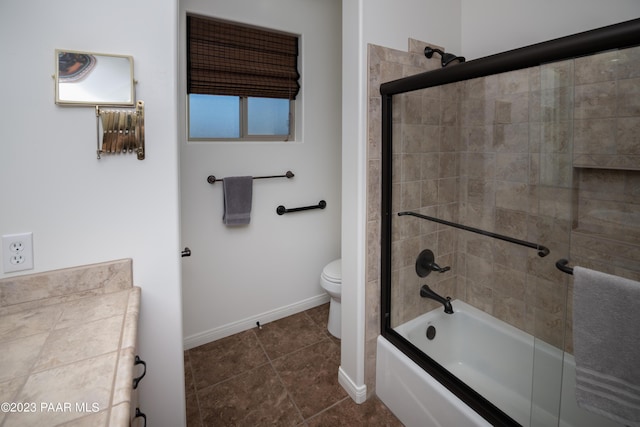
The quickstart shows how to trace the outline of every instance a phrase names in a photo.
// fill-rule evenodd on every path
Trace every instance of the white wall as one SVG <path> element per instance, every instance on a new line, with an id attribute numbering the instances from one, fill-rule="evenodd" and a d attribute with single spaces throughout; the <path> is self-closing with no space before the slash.
<path id="1" fill-rule="evenodd" d="M 139 330 L 139 354 L 147 363 L 149 371 L 140 385 L 141 407 L 148 417 L 150 426 L 184 426 L 184 405 L 179 242 L 176 86 L 177 3 L 173 0 L 112 0 L 108 5 L 80 0 L 68 0 L 64 2 L 4 0 L 0 3 L 0 43 L 2 94 L 0 119 L 0 234 L 33 231 L 35 268 L 25 274 L 129 257 L 133 259 L 134 281 L 142 290 Z M 66 108 L 54 105 L 54 52 L 55 48 L 133 55 L 138 94 L 146 105 L 147 160 L 139 161 L 132 155 L 96 159 L 96 121 L 94 108 Z M 140 25 L 143 20 L 154 25 Z"/>
<path id="2" fill-rule="evenodd" d="M 343 85 L 342 90 L 342 234 L 342 303 L 341 359 L 340 374 L 341 382 L 352 398 L 358 402 L 362 401 L 362 395 L 366 396 L 366 389 L 364 381 L 364 328 L 365 282 L 364 275 L 366 227 L 365 171 L 366 159 L 366 123 L 364 114 L 366 106 L 365 82 L 366 72 L 366 51 L 362 36 L 362 26 L 363 0 L 342 0 L 343 25 L 342 60 Z"/>
<path id="3" fill-rule="evenodd" d="M 640 3 L 636 0 L 536 0 L 462 0 L 462 54 L 470 60 L 513 49 L 633 19 L 640 17 Z"/>
<path id="4" fill-rule="evenodd" d="M 445 47 L 446 50 L 456 53 L 460 50 L 461 42 L 461 0 L 402 0 L 390 2 L 386 0 L 368 0 L 363 3 L 363 33 L 365 43 L 369 43 L 406 51 L 408 46 L 408 37 Z"/>
<path id="5" fill-rule="evenodd" d="M 340 0 L 249 0 L 223 1 L 185 0 L 181 3 L 181 21 L 187 12 L 301 35 L 300 51 L 301 91 L 297 99 L 296 140 L 289 142 L 253 142 L 192 143 L 185 140 L 184 120 L 181 120 L 181 168 L 183 244 L 192 250 L 193 255 L 183 261 L 184 334 L 186 349 L 255 326 L 256 321 L 263 323 L 327 301 L 327 296 L 320 286 L 319 278 L 323 267 L 332 260 L 340 257 L 340 186 L 341 70 L 340 65 L 341 21 Z M 251 224 L 241 227 L 227 227 L 222 223 L 223 207 L 222 183 L 208 184 L 205 177 L 212 174 L 219 178 L 237 175 L 283 175 L 289 169 L 296 175 L 291 179 L 254 180 Z M 323 199 L 327 202 L 327 208 L 278 216 L 275 208 L 281 204 L 289 208 L 316 204 Z M 180 42 L 181 60 L 180 70 L 184 69 L 184 42 Z M 187 92 L 183 74 L 180 82 L 182 94 Z M 180 102 L 183 110 L 185 100 L 181 97 Z"/>

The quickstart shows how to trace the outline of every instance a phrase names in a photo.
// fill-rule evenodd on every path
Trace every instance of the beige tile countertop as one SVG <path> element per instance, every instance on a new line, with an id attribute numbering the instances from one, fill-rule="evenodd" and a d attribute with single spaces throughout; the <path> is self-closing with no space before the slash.
<path id="1" fill-rule="evenodd" d="M 0 427 L 54 426 L 129 426 L 130 419 L 138 318 L 141 289 L 132 285 L 132 263 L 130 259 L 8 278 L 0 281 Z"/>

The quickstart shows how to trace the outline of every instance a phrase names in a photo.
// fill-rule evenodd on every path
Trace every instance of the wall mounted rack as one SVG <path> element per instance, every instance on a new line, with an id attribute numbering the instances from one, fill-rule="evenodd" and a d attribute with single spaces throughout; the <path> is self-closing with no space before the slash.
<path id="1" fill-rule="evenodd" d="M 287 178 L 289 179 L 295 176 L 291 171 L 288 171 L 283 175 L 261 176 L 253 177 L 254 180 L 259 179 L 281 178 Z M 209 184 L 213 184 L 216 182 L 222 182 L 225 180 L 216 178 L 214 175 L 210 175 L 207 177 L 207 181 Z"/>
<path id="2" fill-rule="evenodd" d="M 100 159 L 102 154 L 115 154 L 136 153 L 138 159 L 142 161 L 145 157 L 144 116 L 144 101 L 137 101 L 135 108 L 104 108 L 96 105 L 96 113 L 97 121 L 96 125 L 97 139 L 97 158 Z M 100 143 L 102 135 L 102 145 Z"/>

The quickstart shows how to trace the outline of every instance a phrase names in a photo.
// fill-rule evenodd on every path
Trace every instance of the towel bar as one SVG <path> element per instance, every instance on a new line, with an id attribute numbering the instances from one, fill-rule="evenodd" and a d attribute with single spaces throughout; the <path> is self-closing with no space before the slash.
<path id="1" fill-rule="evenodd" d="M 479 234 L 523 246 L 529 247 L 537 250 L 540 257 L 546 257 L 551 251 L 546 247 L 539 244 L 526 241 L 499 234 L 476 228 L 467 226 L 460 224 L 424 215 L 409 211 L 404 212 L 398 212 L 398 216 L 408 215 L 431 221 L 449 226 L 467 231 L 473 232 Z"/>
<path id="2" fill-rule="evenodd" d="M 567 266 L 567 265 L 569 261 L 566 259 L 559 259 L 556 263 L 556 267 L 563 272 L 568 274 L 573 275 L 573 268 Z"/>
<path id="3" fill-rule="evenodd" d="M 291 171 L 288 171 L 283 175 L 261 176 L 253 177 L 254 181 L 256 179 L 261 179 L 280 178 L 287 178 L 289 179 L 295 176 Z M 224 181 L 224 179 L 217 179 L 214 175 L 210 175 L 207 177 L 207 181 L 209 184 L 213 184 L 218 181 Z"/>
<path id="4" fill-rule="evenodd" d="M 301 211 L 315 209 L 324 209 L 327 205 L 326 201 L 322 200 L 316 205 L 308 206 L 288 209 L 281 205 L 277 207 L 276 211 L 278 215 L 282 215 L 286 213 L 296 212 Z"/>

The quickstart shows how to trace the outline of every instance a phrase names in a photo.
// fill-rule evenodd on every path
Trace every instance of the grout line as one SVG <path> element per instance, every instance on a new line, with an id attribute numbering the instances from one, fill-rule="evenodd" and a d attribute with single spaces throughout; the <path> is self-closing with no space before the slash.
<path id="1" fill-rule="evenodd" d="M 262 367 L 270 363 L 271 362 L 266 362 L 255 366 L 247 370 L 241 372 L 230 377 L 224 379 L 216 383 L 210 384 L 202 388 L 197 388 L 194 383 L 195 392 L 203 391 L 222 384 L 238 378 L 249 373 L 250 372 Z M 195 383 L 195 375 L 194 377 L 194 381 Z"/>
<path id="2" fill-rule="evenodd" d="M 286 392 L 289 399 L 299 416 L 299 419 L 302 420 L 302 424 L 305 424 L 305 419 L 303 415 L 301 410 L 294 399 L 292 394 L 287 387 L 281 377 L 280 374 L 273 364 L 271 364 L 271 366 L 275 373 L 278 379 Z"/>
<path id="3" fill-rule="evenodd" d="M 276 375 L 280 383 L 284 389 L 290 401 L 297 412 L 299 416 L 302 421 L 302 424 L 305 424 L 305 420 L 300 409 L 293 398 L 292 394 L 286 386 L 280 375 L 280 374 L 273 364 L 271 357 L 269 356 L 264 347 L 256 332 L 252 329 L 253 332 L 257 339 L 259 344 L 266 356 L 269 364 Z M 280 357 L 287 356 L 284 355 Z"/>
<path id="4" fill-rule="evenodd" d="M 298 412 L 303 421 L 298 426 L 307 425 L 308 420 L 322 413 L 341 402 L 345 400 L 343 399 L 333 404 L 306 418 L 304 416 L 293 398 L 292 394 L 283 382 L 279 372 L 273 364 L 273 361 L 293 355 L 320 343 L 326 341 L 333 343 L 333 341 L 327 330 L 323 329 L 322 338 L 314 342 L 299 348 L 295 350 L 272 359 L 268 354 L 254 328 L 251 329 L 256 336 L 268 359 L 270 364 L 288 395 L 292 403 Z M 322 325 L 319 325 L 308 313 L 309 309 L 303 312 L 311 321 L 315 326 L 322 329 Z"/>
<path id="5" fill-rule="evenodd" d="M 193 378 L 194 384 L 194 389 L 196 392 L 200 390 L 205 390 L 237 378 L 265 365 L 270 363 L 270 359 L 262 344 L 252 328 L 250 330 L 254 335 L 264 354 L 268 361 L 259 364 L 251 368 L 238 373 L 215 383 L 209 384 L 202 388 L 198 388 L 196 382 L 196 377 L 194 372 L 192 371 Z M 243 334 L 249 331 L 244 331 L 233 335 Z M 191 351 L 191 349 L 185 351 Z"/>
<path id="6" fill-rule="evenodd" d="M 311 320 L 313 324 L 319 327 L 322 325 L 318 325 L 318 324 L 314 318 L 307 312 L 310 310 L 305 310 L 303 313 Z"/>
<path id="7" fill-rule="evenodd" d="M 205 426 L 202 418 L 202 413 L 200 407 L 199 395 L 195 380 L 195 376 L 192 365 L 191 360 L 191 355 L 187 352 L 190 350 L 185 350 L 188 354 L 188 359 L 189 369 L 191 373 L 192 389 L 195 400 L 198 413 L 198 419 L 200 423 L 200 427 Z M 187 393 L 185 389 L 185 398 Z M 185 407 L 186 410 L 186 404 Z"/>
<path id="8" fill-rule="evenodd" d="M 281 355 L 272 360 L 275 360 L 282 359 L 282 358 L 293 355 L 320 343 L 328 340 L 328 341 L 332 342 L 330 337 L 325 336 L 320 339 L 319 340 L 299 348 L 291 352 Z"/>
<path id="9" fill-rule="evenodd" d="M 339 405 L 343 402 L 348 399 L 351 399 L 348 395 L 343 398 L 337 401 L 329 406 L 325 408 L 305 419 L 305 422 L 309 421 L 315 418 L 320 416 L 322 414 Z"/>
<path id="10" fill-rule="evenodd" d="M 318 340 L 295 350 L 272 359 L 266 350 L 260 338 L 254 328 L 250 328 L 268 361 L 218 382 L 207 386 L 201 389 L 197 389 L 196 378 L 191 361 L 191 356 L 189 353 L 189 368 L 191 372 L 193 384 L 192 388 L 196 398 L 200 426 L 204 426 L 201 408 L 200 410 L 199 392 L 203 391 L 228 381 L 235 379 L 267 364 L 272 368 L 285 391 L 289 399 L 302 421 L 295 425 L 300 426 L 308 426 L 307 421 L 318 416 L 349 398 L 348 396 L 336 402 L 305 419 L 300 409 L 293 398 L 293 396 L 285 384 L 279 372 L 275 367 L 273 363 L 274 361 L 294 354 L 304 350 L 312 346 L 327 340 L 331 343 L 335 344 L 332 338 L 324 326 L 317 323 L 308 313 L 309 309 L 302 312 L 308 317 L 315 326 L 322 329 L 322 337 Z M 184 351 L 189 352 L 189 350 Z"/>

